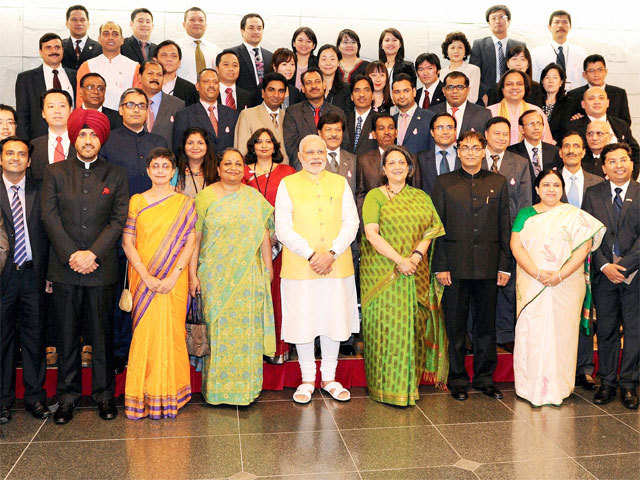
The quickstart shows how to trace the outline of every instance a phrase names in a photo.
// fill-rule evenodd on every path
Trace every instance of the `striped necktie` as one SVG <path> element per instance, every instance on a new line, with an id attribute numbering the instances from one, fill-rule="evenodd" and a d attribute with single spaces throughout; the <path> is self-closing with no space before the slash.
<path id="1" fill-rule="evenodd" d="M 18 266 L 22 266 L 26 260 L 27 256 L 25 235 L 24 228 L 23 211 L 22 204 L 20 200 L 19 193 L 20 187 L 17 185 L 12 185 L 13 195 L 11 206 L 13 220 L 15 240 L 14 257 L 14 263 Z"/>
<path id="2" fill-rule="evenodd" d="M 354 151 L 358 148 L 357 147 L 362 130 L 362 116 L 358 116 L 357 121 L 355 128 Z"/>

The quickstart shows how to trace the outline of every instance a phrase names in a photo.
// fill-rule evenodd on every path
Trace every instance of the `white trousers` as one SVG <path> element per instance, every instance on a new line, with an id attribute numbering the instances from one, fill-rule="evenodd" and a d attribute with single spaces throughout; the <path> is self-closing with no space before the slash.
<path id="1" fill-rule="evenodd" d="M 322 357 L 320 371 L 321 371 L 322 381 L 326 382 L 335 380 L 335 372 L 337 367 L 340 342 L 334 340 L 321 334 L 320 338 L 321 352 Z M 306 383 L 314 383 L 316 378 L 315 347 L 315 341 L 302 344 L 296 344 L 296 348 L 302 375 L 302 381 Z"/>

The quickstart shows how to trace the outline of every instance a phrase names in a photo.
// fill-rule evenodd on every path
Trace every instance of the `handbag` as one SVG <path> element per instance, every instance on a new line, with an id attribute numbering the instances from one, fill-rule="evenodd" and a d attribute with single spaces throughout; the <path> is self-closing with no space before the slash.
<path id="1" fill-rule="evenodd" d="M 128 260 L 127 262 L 125 272 L 125 277 L 122 291 L 118 306 L 122 311 L 127 312 L 132 312 L 132 295 L 130 290 L 127 286 L 128 274 Z"/>
<path id="2" fill-rule="evenodd" d="M 186 337 L 187 351 L 189 355 L 197 357 L 202 357 L 210 354 L 210 347 L 206 324 L 203 317 L 203 308 L 201 294 L 197 293 L 191 300 L 187 314 L 186 325 Z"/>

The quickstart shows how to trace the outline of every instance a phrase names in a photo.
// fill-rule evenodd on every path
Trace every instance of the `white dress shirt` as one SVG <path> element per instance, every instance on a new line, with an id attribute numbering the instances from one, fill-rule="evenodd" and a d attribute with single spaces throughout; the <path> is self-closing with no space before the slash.
<path id="1" fill-rule="evenodd" d="M 230 85 L 226 85 L 221 82 L 219 84 L 219 92 L 221 103 L 226 106 L 228 106 L 226 103 L 227 94 L 226 89 L 231 87 L 232 92 L 232 96 L 234 100 L 237 111 L 239 109 L 238 104 L 236 89 L 236 84 Z"/>
<path id="2" fill-rule="evenodd" d="M 78 45 L 78 46 L 81 52 L 82 52 L 86 44 L 88 37 L 88 34 L 81 38 L 81 39 L 77 39 L 71 36 L 70 37 L 74 51 L 75 51 L 76 43 L 79 40 L 81 41 Z"/>
<path id="3" fill-rule="evenodd" d="M 491 171 L 491 167 L 493 163 L 492 155 L 498 155 L 497 168 L 499 171 L 500 169 L 502 160 L 504 155 L 504 151 L 501 153 L 496 153 L 490 152 L 490 151 L 487 147 L 486 152 L 487 170 Z"/>
<path id="4" fill-rule="evenodd" d="M 63 134 L 59 135 L 53 132 L 49 128 L 48 135 L 48 163 L 50 164 L 54 163 L 54 158 L 55 150 L 57 143 L 57 137 L 60 136 L 65 158 L 65 160 L 69 152 L 70 144 L 70 140 L 68 136 L 68 132 L 66 130 Z"/>
<path id="5" fill-rule="evenodd" d="M 456 119 L 456 137 L 459 137 L 461 131 L 464 115 L 466 109 L 467 101 L 466 101 L 458 107 L 454 116 L 453 111 L 453 107 L 446 101 L 446 111 Z"/>
<path id="6" fill-rule="evenodd" d="M 174 91 L 177 78 L 177 76 L 172 79 L 174 80 L 167 81 L 163 81 L 162 90 L 165 94 L 172 95 Z"/>
<path id="7" fill-rule="evenodd" d="M 523 139 L 525 147 L 528 153 L 531 165 L 532 163 L 533 165 L 533 148 L 537 148 L 538 150 L 538 156 L 540 164 L 541 169 L 544 169 L 543 164 L 544 165 L 543 161 L 542 142 L 538 143 L 537 145 L 533 145 L 529 143 L 526 139 Z"/>
<path id="8" fill-rule="evenodd" d="M 180 46 L 182 53 L 182 58 L 180 67 L 177 72 L 177 75 L 195 84 L 197 81 L 197 76 L 195 54 L 197 44 L 194 38 L 190 37 L 186 37 L 175 42 Z M 201 38 L 200 48 L 204 56 L 206 67 L 211 68 L 215 67 L 215 58 L 220 51 L 218 46 L 208 41 Z"/>
<path id="9" fill-rule="evenodd" d="M 421 109 L 424 101 L 425 95 L 428 95 L 430 103 L 431 104 L 435 90 L 438 84 L 439 80 L 434 81 L 431 86 L 427 87 L 418 80 L 419 83 L 422 89 L 422 91 L 417 103 Z"/>
<path id="10" fill-rule="evenodd" d="M 72 99 L 72 106 L 73 108 L 74 91 L 66 72 L 61 64 L 57 69 L 58 73 L 58 77 L 63 91 L 67 91 L 70 95 Z M 45 84 L 47 90 L 54 88 L 53 85 L 53 69 L 49 66 L 43 63 L 42 65 L 44 74 Z"/>
<path id="11" fill-rule="evenodd" d="M 582 77 L 583 69 L 583 62 L 587 55 L 585 50 L 580 46 L 571 44 L 567 42 L 561 45 L 552 40 L 531 50 L 532 64 L 532 72 L 533 80 L 540 82 L 540 76 L 543 69 L 550 63 L 556 63 L 557 55 L 559 46 L 563 46 L 563 53 L 565 60 L 567 78 L 566 85 L 566 91 L 577 88 L 586 84 L 586 80 Z"/>
<path id="12" fill-rule="evenodd" d="M 335 160 L 339 168 L 340 164 L 340 148 L 338 148 L 335 150 L 331 150 L 327 148 L 327 162 L 332 159 L 331 158 L 330 153 L 335 153 L 336 155 Z"/>
<path id="13" fill-rule="evenodd" d="M 207 116 L 209 116 L 209 107 L 213 105 L 214 109 L 213 111 L 216 119 L 217 121 L 219 118 L 218 107 L 216 102 L 212 103 L 205 102 L 205 101 L 201 99 L 200 102 L 201 104 L 204 108 L 206 112 Z"/>
<path id="14" fill-rule="evenodd" d="M 576 173 L 572 173 L 566 168 L 562 168 L 562 176 L 564 180 L 565 184 L 565 194 L 567 197 L 572 184 L 571 177 L 575 176 L 576 178 L 575 182 L 577 187 L 579 204 L 580 206 L 582 205 L 584 186 L 584 173 L 581 167 Z"/>
<path id="15" fill-rule="evenodd" d="M 15 184 L 11 182 L 3 175 L 2 175 L 10 206 L 14 197 L 14 192 L 10 187 L 16 184 L 19 188 L 18 195 L 22 208 L 23 216 L 23 225 L 25 241 L 26 261 L 32 261 L 32 252 L 30 244 L 29 233 L 27 225 L 25 188 L 26 184 L 26 175 L 19 182 Z M 13 257 L 7 260 L 13 263 Z M 15 230 L 15 224 L 14 226 L 14 232 Z"/>

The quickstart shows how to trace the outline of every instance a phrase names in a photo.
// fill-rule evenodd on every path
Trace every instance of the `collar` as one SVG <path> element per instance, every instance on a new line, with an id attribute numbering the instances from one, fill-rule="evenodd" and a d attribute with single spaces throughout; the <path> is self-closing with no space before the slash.
<path id="1" fill-rule="evenodd" d="M 497 43 L 499 40 L 502 44 L 503 49 L 506 57 L 507 51 L 506 53 L 508 38 L 508 36 L 507 36 L 503 39 L 499 39 L 494 35 L 492 33 L 491 37 L 494 44 L 494 48 L 497 48 Z"/>
<path id="2" fill-rule="evenodd" d="M 199 42 L 200 40 L 200 45 L 202 45 L 206 43 L 206 42 L 203 37 L 205 37 L 204 36 L 198 39 L 195 38 L 188 35 L 186 37 L 195 47 L 197 39 Z"/>
<path id="3" fill-rule="evenodd" d="M 98 161 L 100 157 L 98 155 L 93 161 L 89 162 L 88 162 L 81 160 L 76 156 L 76 165 L 79 169 L 86 170 L 93 169 L 98 165 Z"/>
<path id="4" fill-rule="evenodd" d="M 621 198 L 624 199 L 631 180 L 628 180 L 625 184 L 621 185 L 615 185 L 613 182 L 609 181 L 610 184 L 612 199 L 614 195 L 615 197 L 615 188 L 621 188 L 622 190 L 620 194 Z"/>
<path id="5" fill-rule="evenodd" d="M 408 115 L 410 119 L 412 118 L 415 112 L 418 107 L 416 103 L 414 102 L 413 106 L 407 111 L 405 112 L 404 113 Z M 403 116 L 403 112 L 399 111 L 398 112 L 398 113 L 399 118 L 402 114 Z"/>
<path id="6" fill-rule="evenodd" d="M 486 159 L 488 163 L 491 159 L 492 162 L 494 160 L 491 158 L 493 155 L 497 155 L 499 157 L 498 160 L 499 163 L 503 160 L 505 152 L 506 151 L 504 151 L 500 153 L 492 153 L 487 147 L 486 152 Z"/>
<path id="7" fill-rule="evenodd" d="M 456 146 L 455 142 L 447 148 L 443 149 L 443 148 L 437 145 L 435 145 L 435 151 L 436 157 L 440 152 L 445 151 L 447 152 L 447 157 L 448 159 L 457 157 L 457 151 L 455 147 Z"/>
<path id="8" fill-rule="evenodd" d="M 234 95 L 236 92 L 236 86 L 235 82 L 233 85 L 226 85 L 221 82 L 219 84 L 219 94 L 222 95 L 223 91 L 226 95 L 226 89 L 230 87 Z"/>
<path id="9" fill-rule="evenodd" d="M 272 114 L 279 115 L 280 109 L 275 110 L 275 111 L 270 109 L 263 100 L 263 102 L 262 104 L 267 112 L 267 113 Z"/>
<path id="10" fill-rule="evenodd" d="M 606 114 L 601 117 L 596 117 L 588 116 L 590 122 L 595 121 L 602 121 L 608 123 L 607 116 Z"/>
<path id="11" fill-rule="evenodd" d="M 524 144 L 528 151 L 530 151 L 534 148 L 538 148 L 538 150 L 541 154 L 542 150 L 542 141 L 535 145 L 530 144 L 526 139 L 523 139 Z"/>
<path id="12" fill-rule="evenodd" d="M 159 92 L 154 95 L 154 96 L 149 98 L 150 103 L 152 100 L 154 103 L 154 105 L 160 105 L 163 91 L 161 89 Z"/>
<path id="13" fill-rule="evenodd" d="M 321 105 L 318 107 L 321 111 L 322 110 L 326 103 L 327 103 L 323 97 Z M 305 101 L 309 107 L 313 110 L 315 110 L 316 106 L 315 108 L 306 98 Z"/>
<path id="14" fill-rule="evenodd" d="M 565 181 L 565 184 L 570 181 L 571 177 L 574 176 L 576 177 L 578 181 L 582 181 L 584 178 L 584 173 L 582 168 L 579 169 L 576 173 L 572 173 L 567 169 L 563 167 L 561 173 Z"/>
<path id="15" fill-rule="evenodd" d="M 385 151 L 382 147 L 378 146 L 378 150 L 381 157 L 383 156 L 381 155 L 383 155 Z"/>
<path id="16" fill-rule="evenodd" d="M 214 107 L 214 112 L 216 112 L 218 111 L 217 102 L 214 102 L 210 103 L 200 99 L 200 102 L 205 109 L 206 112 L 209 113 L 209 107 L 212 106 Z"/>
<path id="17" fill-rule="evenodd" d="M 336 160 L 339 164 L 340 162 L 340 147 L 336 148 L 338 149 L 333 150 L 327 149 L 327 156 L 328 158 L 330 153 L 335 153 L 336 155 Z"/>
<path id="18" fill-rule="evenodd" d="M 560 44 L 556 42 L 552 39 L 551 42 L 551 44 L 555 52 L 556 51 L 557 53 L 558 47 L 563 47 L 563 53 L 565 53 L 568 51 L 569 43 L 567 42 L 563 43 L 565 44 Z"/>
<path id="19" fill-rule="evenodd" d="M 102 105 L 96 109 L 95 110 L 99 112 L 102 112 L 103 111 L 103 107 Z M 91 110 L 89 109 L 82 104 L 81 108 L 85 110 Z"/>
<path id="20" fill-rule="evenodd" d="M 42 63 L 43 70 L 46 76 L 53 76 L 53 68 L 44 63 Z M 60 75 L 64 70 L 62 64 L 60 64 L 56 69 Z"/>
<path id="21" fill-rule="evenodd" d="M 141 130 L 137 132 L 133 130 L 127 126 L 123 124 L 123 130 L 128 134 L 132 136 L 135 136 L 140 137 L 146 134 L 147 133 L 146 128 L 144 125 Z"/>
<path id="22" fill-rule="evenodd" d="M 368 116 L 371 111 L 371 108 L 370 108 L 365 112 L 362 114 L 360 114 L 354 109 L 356 123 L 358 117 L 362 117 L 363 124 L 366 120 Z"/>
<path id="23" fill-rule="evenodd" d="M 25 193 L 26 183 L 26 175 L 23 175 L 22 179 L 17 183 L 13 183 L 6 178 L 4 174 L 2 176 L 5 187 L 8 192 L 10 191 L 11 186 L 17 185 L 23 193 L 24 191 Z"/>
<path id="24" fill-rule="evenodd" d="M 57 140 L 56 141 L 56 137 L 60 136 L 62 139 L 62 143 L 70 142 L 70 140 L 68 136 L 68 131 L 66 131 L 62 134 L 59 135 L 52 132 L 50 128 L 48 131 L 48 136 L 49 142 L 53 142 L 55 144 Z"/>
<path id="25" fill-rule="evenodd" d="M 455 107 L 456 109 L 457 108 L 457 112 L 464 112 L 465 111 L 468 100 L 466 100 L 458 107 Z M 452 111 L 454 107 L 449 104 L 447 101 L 446 106 L 447 112 Z"/>
<path id="26" fill-rule="evenodd" d="M 242 43 L 249 52 L 250 54 L 254 54 L 256 52 L 252 51 L 256 48 L 259 48 L 257 49 L 261 50 L 261 44 L 257 45 L 258 46 L 253 46 L 243 41 Z"/>
<path id="27" fill-rule="evenodd" d="M 489 171 L 481 169 L 480 168 L 479 172 L 473 175 L 469 173 L 461 167 L 461 168 L 457 169 L 456 171 L 464 178 L 470 179 L 487 176 Z"/>
<path id="28" fill-rule="evenodd" d="M 83 45 L 85 44 L 88 38 L 88 34 L 78 39 L 70 35 L 70 37 L 72 44 L 74 47 L 75 49 L 75 45 L 77 41 L 80 41 L 80 44 Z"/>
<path id="29" fill-rule="evenodd" d="M 134 35 L 131 36 L 138 42 L 138 43 L 141 47 L 143 41 L 139 39 Z M 147 47 L 148 46 L 149 46 L 151 42 L 150 43 L 150 40 L 145 42 Z"/>

